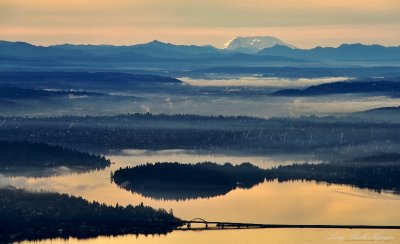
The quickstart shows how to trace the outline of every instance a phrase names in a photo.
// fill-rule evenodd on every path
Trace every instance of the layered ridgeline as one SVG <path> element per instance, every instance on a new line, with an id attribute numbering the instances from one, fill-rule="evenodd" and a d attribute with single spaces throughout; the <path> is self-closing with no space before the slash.
<path id="1" fill-rule="evenodd" d="M 393 192 L 397 194 L 400 192 L 400 180 L 398 176 L 400 172 L 400 154 L 381 154 L 362 158 L 358 158 L 344 162 L 335 162 L 316 164 L 296 164 L 268 169 L 262 169 L 249 163 L 234 165 L 227 163 L 223 165 L 207 162 L 193 164 L 163 163 L 147 164 L 134 167 L 121 168 L 112 174 L 112 180 L 121 187 L 130 191 L 138 193 L 146 197 L 161 199 L 170 199 L 181 200 L 197 198 L 213 197 L 226 194 L 237 187 L 244 188 L 250 188 L 266 180 L 277 180 L 281 182 L 296 180 L 305 180 L 338 184 L 343 184 L 380 191 L 384 190 Z"/>
<path id="2" fill-rule="evenodd" d="M 146 197 L 168 199 L 175 199 L 179 200 L 184 199 L 211 197 L 225 194 L 236 187 L 245 188 L 249 188 L 263 181 L 264 177 L 263 170 L 249 163 L 245 163 L 238 165 L 227 164 L 219 165 L 215 163 L 207 162 L 193 164 L 165 163 L 146 164 L 134 167 L 128 167 L 115 171 L 112 176 L 113 181 L 121 187 L 131 191 L 139 193 Z"/>
<path id="3" fill-rule="evenodd" d="M 180 220 L 174 217 L 172 213 L 168 213 L 162 209 L 156 210 L 142 205 L 122 207 L 118 205 L 114 207 L 94 202 L 91 203 L 83 199 L 63 194 L 56 193 L 32 192 L 6 187 L 0 189 L 0 243 L 9 243 L 26 240 L 35 240 L 53 238 L 64 238 L 73 237 L 82 238 L 95 237 L 101 235 L 136 234 L 142 233 L 149 234 L 161 234 L 169 232 L 181 224 Z"/>
<path id="4" fill-rule="evenodd" d="M 0 173 L 5 174 L 10 174 L 14 175 L 23 172 L 26 174 L 33 174 L 37 176 L 43 176 L 73 171 L 75 172 L 102 169 L 110 165 L 110 161 L 103 156 L 82 152 L 76 150 L 63 147 L 50 145 L 43 143 L 39 143 L 19 141 L 0 141 Z"/>
<path id="5" fill-rule="evenodd" d="M 354 62 L 371 61 L 379 62 L 380 61 L 385 61 L 387 62 L 400 60 L 400 46 L 387 47 L 379 45 L 365 45 L 358 43 L 352 44 L 343 44 L 337 47 L 320 47 L 320 46 L 310 49 L 299 49 L 293 48 L 283 45 L 276 45 L 270 48 L 263 49 L 256 54 L 259 55 L 272 55 L 298 59 L 320 61 Z"/>
<path id="6" fill-rule="evenodd" d="M 387 47 L 378 45 L 344 44 L 338 47 L 318 47 L 310 49 L 299 49 L 274 37 L 266 36 L 259 37 L 237 37 L 230 41 L 221 50 L 212 46 L 178 45 L 156 41 L 143 44 L 124 46 L 102 45 L 74 45 L 70 44 L 47 46 L 38 46 L 23 42 L 16 42 L 0 41 L 0 67 L 4 69 L 12 69 L 26 67 L 30 69 L 38 68 L 75 69 L 82 68 L 96 70 L 100 68 L 118 69 L 122 67 L 133 68 L 139 68 L 176 69 L 185 69 L 189 67 L 207 67 L 211 64 L 221 66 L 231 65 L 235 66 L 253 64 L 292 65 L 301 64 L 305 62 L 322 64 L 327 61 L 344 62 L 369 62 L 398 63 L 400 59 L 400 47 Z"/>

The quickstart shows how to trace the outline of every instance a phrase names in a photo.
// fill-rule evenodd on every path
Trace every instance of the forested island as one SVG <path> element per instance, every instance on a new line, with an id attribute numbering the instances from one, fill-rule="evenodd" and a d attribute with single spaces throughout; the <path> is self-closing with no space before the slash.
<path id="1" fill-rule="evenodd" d="M 131 191 L 140 193 L 145 196 L 155 198 L 181 200 L 195 198 L 211 197 L 225 194 L 236 187 L 249 188 L 264 181 L 264 171 L 258 167 L 249 163 L 245 163 L 238 165 L 233 165 L 228 163 L 221 165 L 209 162 L 205 162 L 194 164 L 188 164 L 172 163 L 162 162 L 164 163 L 146 164 L 133 167 L 122 168 L 114 172 L 112 176 L 113 181 L 121 187 Z"/>
<path id="2" fill-rule="evenodd" d="M 0 173 L 14 173 L 21 170 L 26 171 L 30 169 L 43 170 L 56 167 L 66 167 L 79 171 L 101 169 L 110 165 L 110 161 L 103 156 L 92 154 L 85 152 L 80 152 L 74 149 L 40 143 L 17 141 L 0 141 Z"/>
<path id="3" fill-rule="evenodd" d="M 209 162 L 205 162 L 194 164 L 166 163 L 145 164 L 134 167 L 121 168 L 113 173 L 112 180 L 121 187 L 133 192 L 139 193 L 146 197 L 161 199 L 169 199 L 182 200 L 196 198 L 212 197 L 225 194 L 237 187 L 250 188 L 265 180 L 276 180 L 280 182 L 300 180 L 323 182 L 330 184 L 343 184 L 361 188 L 367 188 L 376 191 L 389 191 L 400 194 L 400 166 L 399 162 L 400 154 L 383 154 L 356 159 L 346 162 L 334 162 L 314 164 L 305 163 L 274 167 L 270 169 L 262 169 L 249 163 L 234 165 L 228 163 L 221 165 Z"/>
<path id="4" fill-rule="evenodd" d="M 136 234 L 159 234 L 168 233 L 181 224 L 180 220 L 165 210 L 161 209 L 157 210 L 143 205 L 122 207 L 120 206 L 109 206 L 95 202 L 90 203 L 86 200 L 64 194 L 40 192 L 30 192 L 9 187 L 0 189 L 0 243 L 7 243 L 26 240 L 36 240 L 59 237 L 64 238 L 72 237 L 83 238 L 93 237 L 101 235 Z"/>

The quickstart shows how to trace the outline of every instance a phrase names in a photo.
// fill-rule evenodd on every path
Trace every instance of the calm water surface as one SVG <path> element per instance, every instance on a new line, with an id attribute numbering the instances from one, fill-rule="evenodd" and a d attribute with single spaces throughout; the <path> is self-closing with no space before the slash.
<path id="1" fill-rule="evenodd" d="M 273 182 L 265 182 L 250 189 L 236 189 L 222 196 L 207 198 L 178 201 L 172 200 L 158 200 L 144 197 L 139 194 L 126 191 L 110 181 L 110 173 L 121 167 L 149 162 L 166 161 L 177 161 L 191 163 L 208 160 L 220 163 L 230 162 L 237 163 L 248 161 L 265 168 L 271 167 L 279 164 L 294 162 L 293 158 L 286 157 L 246 156 L 221 155 L 184 151 L 149 151 L 127 150 L 117 155 L 107 156 L 114 164 L 104 170 L 80 174 L 70 174 L 45 178 L 37 178 L 15 177 L 7 178 L 8 184 L 29 189 L 55 191 L 80 196 L 86 199 L 114 205 L 117 203 L 121 205 L 131 204 L 136 205 L 142 202 L 147 205 L 157 208 L 173 209 L 175 216 L 188 220 L 199 217 L 207 220 L 260 223 L 303 224 L 343 224 L 400 225 L 400 197 L 389 193 L 379 193 L 368 190 L 355 188 L 347 186 L 320 184 L 300 181 L 283 183 Z M 176 231 L 167 235 L 155 236 L 132 235 L 112 237 L 101 237 L 83 240 L 69 239 L 69 243 L 83 242 L 88 243 L 217 243 L 335 243 L 354 243 L 354 241 L 382 241 L 400 243 L 400 231 L 350 230 L 291 229 L 281 230 L 265 229 L 261 230 L 235 230 L 190 232 Z M 41 241 L 45 243 L 64 243 L 66 240 L 57 239 Z"/>

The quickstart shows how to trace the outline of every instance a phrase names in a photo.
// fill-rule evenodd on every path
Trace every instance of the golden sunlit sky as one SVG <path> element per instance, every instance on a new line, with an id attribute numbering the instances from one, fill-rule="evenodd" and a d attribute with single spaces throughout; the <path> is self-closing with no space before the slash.
<path id="1" fill-rule="evenodd" d="M 308 48 L 316 46 L 336 46 L 342 43 L 351 43 L 380 44 L 390 46 L 400 46 L 400 0 L 0 0 L 0 39 L 14 41 L 25 41 L 42 45 L 65 43 L 127 45 L 147 42 L 155 39 L 178 44 L 193 44 L 200 45 L 209 44 L 219 47 L 235 36 L 251 36 L 268 35 L 277 37 L 300 48 Z"/>

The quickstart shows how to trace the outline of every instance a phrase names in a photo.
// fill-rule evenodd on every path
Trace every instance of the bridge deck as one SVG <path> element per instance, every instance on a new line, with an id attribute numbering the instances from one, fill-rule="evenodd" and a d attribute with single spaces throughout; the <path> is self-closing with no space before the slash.
<path id="1" fill-rule="evenodd" d="M 310 225 L 288 224 L 266 224 L 244 223 L 225 222 L 211 221 L 207 221 L 200 219 L 199 220 L 183 221 L 183 226 L 177 229 L 182 230 L 211 230 L 234 229 L 244 229 L 267 228 L 303 228 L 326 229 L 400 229 L 400 226 L 388 225 Z M 199 226 L 191 226 L 194 224 Z"/>

